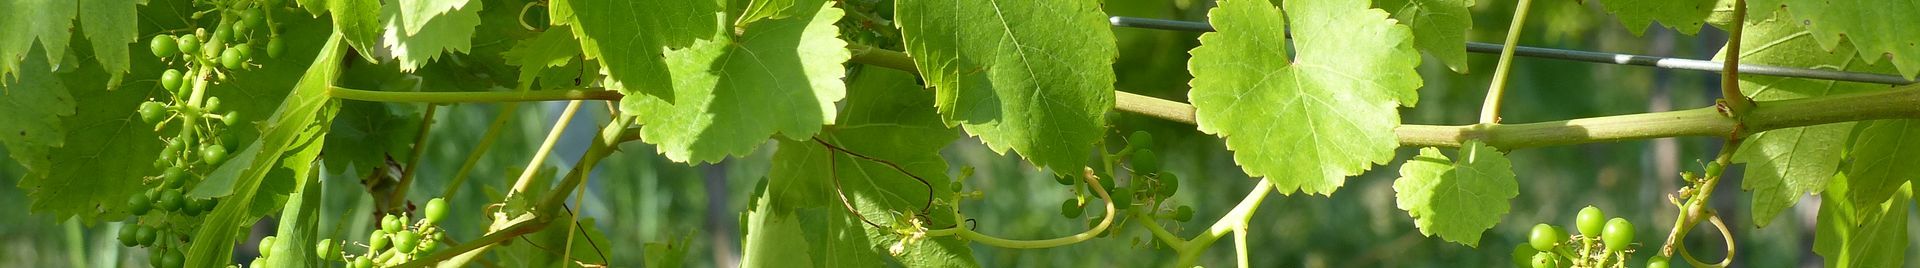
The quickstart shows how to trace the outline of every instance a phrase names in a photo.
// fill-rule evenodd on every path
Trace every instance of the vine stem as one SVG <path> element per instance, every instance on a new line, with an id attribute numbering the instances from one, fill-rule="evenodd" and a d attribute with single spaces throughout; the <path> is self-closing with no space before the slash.
<path id="1" fill-rule="evenodd" d="M 421 125 L 418 131 L 409 155 L 408 163 L 405 168 L 394 191 L 390 193 L 389 198 L 393 200 L 401 200 L 399 203 L 404 208 L 407 203 L 405 199 L 414 178 L 425 149 L 433 121 L 434 116 L 437 110 L 437 106 L 432 104 L 428 104 L 421 121 Z"/>
<path id="2" fill-rule="evenodd" d="M 573 88 L 517 92 L 400 92 L 361 90 L 342 87 L 333 87 L 326 92 L 333 98 L 367 101 L 388 102 L 458 103 L 493 102 L 559 101 L 564 100 L 620 100 L 624 95 L 617 91 L 594 87 Z"/>
<path id="3" fill-rule="evenodd" d="M 1213 243 L 1226 234 L 1235 230 L 1244 229 L 1246 224 L 1250 220 L 1253 213 L 1270 193 L 1275 192 L 1270 181 L 1261 178 L 1243 201 L 1216 222 L 1206 231 L 1176 247 L 1176 251 L 1179 255 L 1176 267 L 1192 267 L 1196 264 L 1201 253 Z"/>
<path id="4" fill-rule="evenodd" d="M 1723 50 L 1727 51 L 1726 59 L 1723 63 L 1723 69 L 1721 83 L 1723 102 L 1727 105 L 1730 115 L 1737 119 L 1752 109 L 1756 105 L 1739 90 L 1738 68 L 1739 64 L 1743 31 L 1747 14 L 1747 8 L 1744 0 L 1736 0 L 1734 6 L 1734 22 L 1729 32 L 1729 40 Z"/>
<path id="5" fill-rule="evenodd" d="M 1675 111 L 1607 116 L 1520 124 L 1476 125 L 1400 125 L 1394 130 L 1401 146 L 1422 147 L 1459 147 L 1468 140 L 1481 140 L 1490 146 L 1506 150 L 1551 146 L 1688 136 L 1724 137 L 1738 126 L 1746 132 L 1757 132 L 1775 129 L 1877 119 L 1920 118 L 1920 84 L 1895 87 L 1890 90 L 1785 100 L 1755 102 L 1754 108 L 1737 121 L 1722 114 L 1714 106 Z M 1187 124 L 1196 124 L 1193 107 L 1189 104 L 1124 92 L 1116 92 L 1116 110 Z M 849 44 L 853 62 L 908 71 L 917 72 L 906 53 L 876 48 L 861 44 Z"/>
<path id="6" fill-rule="evenodd" d="M 1023 249 L 1048 248 L 1074 244 L 1097 237 L 1100 233 L 1105 232 L 1116 216 L 1118 212 L 1115 206 L 1109 201 L 1105 205 L 1106 216 L 1102 218 L 1100 223 L 1084 232 L 1068 236 L 1041 240 L 1018 240 L 1001 238 L 976 232 L 962 226 L 926 231 L 925 235 L 929 237 L 946 236 L 956 236 L 979 243 L 997 247 Z M 1103 200 L 1112 200 L 1106 190 L 1099 186 L 1098 178 L 1089 171 L 1082 178 L 1096 194 Z M 956 219 L 962 218 L 957 208 L 954 212 Z"/>
<path id="7" fill-rule="evenodd" d="M 1479 124 L 1497 124 L 1500 119 L 1499 115 L 1503 93 L 1507 83 L 1514 52 L 1514 48 L 1521 33 L 1529 11 L 1531 0 L 1519 0 L 1509 27 L 1487 95 L 1483 104 Z"/>
<path id="8" fill-rule="evenodd" d="M 570 102 L 556 121 L 548 135 L 540 146 L 536 151 L 529 164 L 524 167 L 523 171 L 509 193 L 509 197 L 523 192 L 529 187 L 533 177 L 542 166 L 545 160 L 549 155 L 553 146 L 565 132 L 566 127 L 574 116 L 578 109 L 581 101 L 575 100 Z"/>
<path id="9" fill-rule="evenodd" d="M 1711 210 L 1706 207 L 1725 171 L 1725 168 L 1711 168 L 1712 164 L 1721 167 L 1732 166 L 1732 159 L 1744 140 L 1746 133 L 1743 125 L 1736 125 L 1734 129 L 1728 133 L 1725 144 L 1710 166 L 1701 183 L 1697 185 L 1698 194 L 1692 195 L 1682 207 L 1659 255 L 1671 257 L 1676 250 L 1681 251 L 1683 257 L 1693 265 L 1708 267 L 1724 267 L 1731 262 L 1735 252 L 1735 246 L 1731 236 Z M 1729 71 L 1723 73 L 1723 77 L 1721 82 L 1723 97 L 1720 104 L 1725 106 L 1725 116 L 1744 123 L 1749 112 L 1755 112 L 1757 107 L 1765 107 L 1752 102 L 1742 94 L 1739 85 L 1737 66 L 1741 54 L 1740 45 L 1747 11 L 1744 0 L 1735 0 L 1734 23 L 1729 31 L 1731 36 L 1725 48 Z M 1719 264 L 1706 264 L 1693 259 L 1681 245 L 1684 236 L 1703 219 L 1712 219 L 1716 225 L 1720 227 L 1727 244 L 1727 256 Z M 1901 91 L 1914 91 L 1910 89 Z"/>

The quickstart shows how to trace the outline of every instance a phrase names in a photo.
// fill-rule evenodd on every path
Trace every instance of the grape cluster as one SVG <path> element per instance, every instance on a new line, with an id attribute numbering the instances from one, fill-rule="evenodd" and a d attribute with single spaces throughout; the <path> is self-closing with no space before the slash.
<path id="1" fill-rule="evenodd" d="M 1194 211 L 1192 207 L 1184 205 L 1168 208 L 1166 200 L 1179 190 L 1179 178 L 1175 173 L 1162 172 L 1160 158 L 1151 148 L 1155 140 L 1149 132 L 1135 131 L 1128 136 L 1126 147 L 1114 155 L 1122 158 L 1126 161 L 1133 178 L 1128 185 L 1118 185 L 1114 177 L 1109 175 L 1099 176 L 1098 186 L 1108 191 L 1111 202 L 1116 210 L 1147 209 L 1155 219 L 1168 219 L 1183 222 L 1192 220 Z M 1078 218 L 1084 214 L 1085 207 L 1093 202 L 1085 192 L 1062 201 L 1061 208 L 1062 216 L 1069 218 Z M 1058 176 L 1055 180 L 1064 185 L 1073 186 L 1078 185 L 1082 181 L 1070 176 Z M 1104 216 L 1096 215 L 1089 221 L 1090 225 L 1099 223 Z M 1134 207 L 1137 203 L 1143 207 Z M 1107 232 L 1101 235 L 1111 234 Z"/>
<path id="2" fill-rule="evenodd" d="M 346 267 L 355 268 L 387 267 L 396 266 L 426 255 L 438 247 L 437 241 L 443 240 L 444 230 L 435 225 L 445 218 L 449 208 L 444 199 L 437 198 L 428 202 L 424 209 L 424 218 L 410 224 L 407 215 L 387 215 L 381 219 L 380 228 L 371 233 L 364 254 L 350 255 L 345 252 L 346 243 L 327 239 L 321 241 L 316 248 L 316 253 L 321 259 L 346 262 Z M 263 244 L 261 259 L 271 258 Z M 257 258 L 256 264 L 266 262 Z"/>
<path id="3" fill-rule="evenodd" d="M 1588 206 L 1579 211 L 1576 217 L 1576 226 L 1580 234 L 1571 236 L 1558 228 L 1544 223 L 1535 225 L 1529 235 L 1528 243 L 1517 247 L 1514 254 L 1516 266 L 1522 266 L 1539 268 L 1560 267 L 1623 267 L 1638 245 L 1634 242 L 1635 231 L 1632 223 L 1623 218 L 1606 219 L 1604 213 L 1596 207 Z M 1656 256 L 1648 261 L 1647 267 L 1667 268 L 1667 259 Z"/>
<path id="4" fill-rule="evenodd" d="M 206 28 L 194 28 L 190 33 L 178 35 L 163 34 L 152 37 L 148 43 L 151 53 L 171 67 L 161 73 L 158 82 L 166 96 L 141 103 L 135 111 L 144 122 L 155 125 L 155 131 L 173 130 L 171 137 L 163 138 L 164 148 L 153 163 L 161 172 L 144 180 L 147 191 L 129 197 L 127 207 L 133 218 L 128 220 L 119 237 L 123 245 L 131 247 L 147 247 L 153 250 L 151 264 L 155 267 L 181 267 L 183 260 L 181 250 L 185 249 L 203 214 L 211 212 L 218 200 L 185 197 L 184 192 L 193 188 L 225 160 L 229 152 L 224 139 L 224 129 L 242 121 L 241 114 L 223 108 L 221 98 L 205 96 L 204 92 L 210 77 L 225 78 L 228 70 L 251 68 L 252 47 L 265 45 L 269 56 L 278 55 L 284 48 L 269 25 L 267 12 L 269 7 L 282 5 L 276 1 L 239 0 L 197 1 L 203 10 L 193 13 L 192 18 L 198 20 L 209 14 L 218 15 L 219 24 L 210 34 Z M 269 38 L 252 38 L 263 31 Z"/>

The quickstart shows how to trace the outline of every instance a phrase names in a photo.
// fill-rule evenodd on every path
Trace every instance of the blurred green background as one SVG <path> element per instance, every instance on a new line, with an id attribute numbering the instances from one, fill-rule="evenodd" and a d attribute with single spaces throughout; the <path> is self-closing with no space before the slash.
<path id="1" fill-rule="evenodd" d="M 1398 166 L 1377 166 L 1364 175 L 1352 177 L 1333 196 L 1273 196 L 1254 216 L 1248 237 L 1251 263 L 1257 267 L 1504 267 L 1533 224 L 1546 222 L 1571 230 L 1574 211 L 1589 204 L 1636 223 L 1643 249 L 1657 248 L 1677 212 L 1664 196 L 1678 187 L 1678 171 L 1701 169 L 1698 163 L 1718 150 L 1718 138 L 1673 138 L 1520 150 L 1510 153 L 1522 189 L 1502 223 L 1486 233 L 1478 249 L 1422 236 L 1404 211 L 1395 208 L 1391 184 Z M 642 244 L 689 238 L 689 266 L 734 266 L 740 257 L 739 216 L 752 189 L 765 175 L 773 145 L 753 155 L 713 165 L 675 164 L 655 155 L 650 145 L 631 143 L 599 166 L 583 197 L 571 206 L 611 241 L 594 241 L 601 252 L 611 259 L 613 268 L 642 266 Z M 1515 59 L 1503 122 L 1531 122 L 1704 107 L 1718 97 L 1716 74 L 1529 58 Z M 976 140 L 961 139 L 945 150 L 956 176 L 964 166 L 975 170 L 966 187 L 985 191 L 987 198 L 963 202 L 963 214 L 976 220 L 978 231 L 1008 238 L 1046 238 L 1083 231 L 1089 216 L 1071 220 L 1059 216 L 1059 203 L 1073 193 L 1017 157 L 994 154 Z M 132 267 L 144 264 L 146 250 L 121 248 L 114 239 L 117 223 L 84 224 L 28 213 L 26 195 L 14 186 L 23 170 L 7 160 L 0 170 L 0 219 L 0 267 Z M 1136 130 L 1154 133 L 1165 169 L 1185 179 L 1173 201 L 1197 209 L 1195 221 L 1168 226 L 1184 236 L 1204 228 L 1237 203 L 1254 183 L 1234 163 L 1220 140 L 1181 124 L 1116 111 L 1111 139 Z M 1712 57 L 1726 34 L 1710 27 L 1694 37 L 1656 26 L 1643 36 L 1633 36 L 1593 1 L 1539 1 L 1520 41 L 1520 45 L 1702 59 Z M 1810 250 L 1818 198 L 1807 198 L 1766 228 L 1753 228 L 1748 195 L 1739 189 L 1739 166 L 1733 167 L 1712 204 L 1733 228 L 1740 248 L 1736 267 L 1820 266 L 1820 257 Z M 482 219 L 479 207 L 498 196 L 537 146 L 563 103 L 524 105 L 509 129 L 453 200 L 455 210 L 447 226 L 454 238 L 465 240 L 481 234 Z M 1154 267 L 1171 265 L 1175 256 L 1135 223 L 1118 235 L 1060 248 L 1019 250 L 974 246 L 976 258 L 987 267 Z M 1197 44 L 1197 33 L 1115 28 L 1121 51 L 1115 66 L 1120 90 L 1184 102 L 1186 89 L 1185 52 Z M 1419 68 L 1426 80 L 1419 107 L 1402 109 L 1405 124 L 1473 124 L 1497 57 L 1490 54 L 1471 54 L 1472 74 L 1457 75 L 1429 56 Z M 439 194 L 500 107 L 474 103 L 440 111 L 411 199 L 420 203 Z M 328 237 L 365 239 L 371 201 L 356 179 L 329 174 L 324 215 L 322 233 Z M 1104 8 L 1113 15 L 1201 21 L 1209 4 L 1201 0 L 1108 0 Z M 1476 6 L 1469 41 L 1498 42 L 1506 30 L 1513 3 L 1484 1 Z M 548 165 L 570 167 L 598 123 L 606 122 L 605 113 L 588 112 L 574 123 Z M 1696 231 L 1687 240 L 1705 259 L 1718 259 L 1721 245 L 1714 231 Z M 1233 265 L 1231 241 L 1222 240 L 1200 262 L 1213 268 Z M 251 246 L 241 246 L 235 262 L 251 259 Z M 393 105 L 396 111 L 418 111 L 422 105 Z M 1402 148 L 1399 159 L 1409 158 L 1418 148 Z M 1641 263 L 1652 251 L 1644 249 L 1631 263 Z M 604 107 L 589 104 L 583 111 L 604 111 Z M 1908 256 L 1920 255 L 1920 246 L 1913 246 Z M 256 238 L 271 230 L 256 228 Z"/>

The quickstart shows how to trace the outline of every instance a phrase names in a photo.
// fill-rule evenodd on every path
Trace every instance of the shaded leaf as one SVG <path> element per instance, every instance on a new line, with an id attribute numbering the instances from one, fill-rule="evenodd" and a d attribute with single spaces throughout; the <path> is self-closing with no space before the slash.
<path id="1" fill-rule="evenodd" d="M 895 13 L 906 47 L 922 77 L 935 89 L 935 105 L 948 125 L 958 124 L 998 153 L 1013 150 L 1033 163 L 1062 174 L 1077 173 L 1086 163 L 1095 143 L 1103 137 L 1107 113 L 1114 106 L 1113 64 L 1116 53 L 1115 38 L 1097 0 L 1027 1 L 942 0 L 938 1 L 902 1 L 895 4 Z"/>

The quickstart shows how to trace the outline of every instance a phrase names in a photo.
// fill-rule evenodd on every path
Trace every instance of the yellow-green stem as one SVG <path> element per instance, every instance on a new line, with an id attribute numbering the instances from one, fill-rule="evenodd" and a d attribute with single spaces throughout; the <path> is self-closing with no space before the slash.
<path id="1" fill-rule="evenodd" d="M 1511 63 L 1518 38 L 1522 31 L 1530 6 L 1531 0 L 1519 0 L 1514 12 L 1495 71 L 1484 102 L 1479 123 L 1484 124 L 1498 124 L 1502 97 L 1506 85 Z"/>

